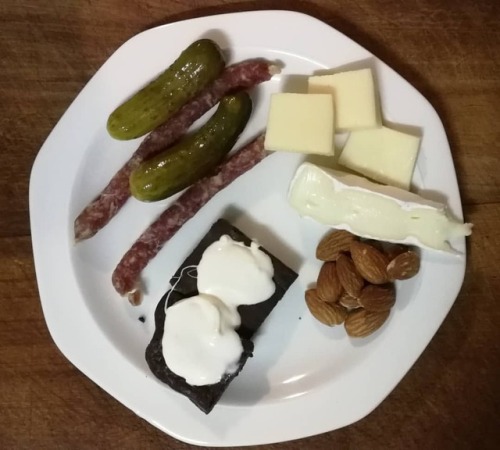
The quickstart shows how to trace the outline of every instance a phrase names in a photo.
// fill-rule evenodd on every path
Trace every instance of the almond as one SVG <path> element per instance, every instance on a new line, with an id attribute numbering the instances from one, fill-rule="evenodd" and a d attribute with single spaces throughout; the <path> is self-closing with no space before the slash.
<path id="1" fill-rule="evenodd" d="M 373 311 L 378 312 L 390 310 L 395 303 L 396 297 L 394 286 L 391 283 L 386 285 L 367 285 L 362 291 L 359 300 L 360 305 L 369 311 Z"/>
<path id="2" fill-rule="evenodd" d="M 319 243 L 316 250 L 316 258 L 322 261 L 335 261 L 342 252 L 349 252 L 351 242 L 357 239 L 357 237 L 348 231 L 342 230 L 334 230 L 326 235 Z"/>
<path id="3" fill-rule="evenodd" d="M 354 309 L 361 307 L 360 303 L 358 298 L 354 297 L 345 291 L 340 297 L 338 303 L 343 306 L 349 310 Z"/>
<path id="4" fill-rule="evenodd" d="M 345 319 L 347 312 L 345 308 L 337 304 L 332 304 L 322 301 L 319 297 L 316 289 L 308 289 L 305 293 L 305 300 L 309 310 L 316 319 L 326 325 L 331 326 L 341 324 Z"/>
<path id="5" fill-rule="evenodd" d="M 344 323 L 344 326 L 348 335 L 352 337 L 365 337 L 371 334 L 380 328 L 389 317 L 390 311 L 377 312 L 369 311 L 362 309 L 358 309 L 348 313 Z"/>
<path id="6" fill-rule="evenodd" d="M 373 284 L 383 284 L 388 281 L 388 277 L 386 268 L 389 262 L 387 257 L 384 253 L 372 246 L 363 242 L 353 241 L 350 246 L 351 256 L 357 270 L 364 279 Z"/>
<path id="7" fill-rule="evenodd" d="M 329 303 L 335 303 L 341 295 L 343 289 L 338 277 L 336 262 L 325 262 L 321 268 L 318 276 L 316 289 L 319 297 L 322 300 Z"/>
<path id="8" fill-rule="evenodd" d="M 388 264 L 387 269 L 388 277 L 392 280 L 405 280 L 411 278 L 416 275 L 419 271 L 420 267 L 420 258 L 418 254 L 413 251 L 409 250 L 403 253 L 402 253 L 397 256 Z"/>
<path id="9" fill-rule="evenodd" d="M 340 283 L 344 289 L 349 294 L 354 297 L 359 297 L 359 296 L 364 285 L 364 281 L 362 277 L 357 270 L 352 260 L 349 256 L 343 254 L 338 257 L 337 263 L 337 272 Z"/>
<path id="10" fill-rule="evenodd" d="M 384 251 L 390 261 L 392 260 L 399 255 L 409 250 L 408 246 L 401 244 L 396 244 L 386 243 L 386 246 L 384 247 Z"/>
<path id="11" fill-rule="evenodd" d="M 383 252 L 386 244 L 384 241 L 381 241 L 373 239 L 364 239 L 363 242 Z"/>

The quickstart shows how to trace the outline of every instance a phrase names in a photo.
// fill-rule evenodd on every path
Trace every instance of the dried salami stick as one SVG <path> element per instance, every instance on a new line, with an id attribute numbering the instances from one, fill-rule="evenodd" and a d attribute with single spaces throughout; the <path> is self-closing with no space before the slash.
<path id="1" fill-rule="evenodd" d="M 238 177 L 253 167 L 269 154 L 264 150 L 264 136 L 262 135 L 229 157 L 226 161 L 222 163 L 213 175 L 204 178 L 191 186 L 150 225 L 142 234 L 122 258 L 113 273 L 112 280 L 115 289 L 122 295 L 129 295 L 130 302 L 136 305 L 139 292 L 137 285 L 142 271 L 157 254 L 171 237 L 209 201 L 213 196 L 226 187 Z"/>
<path id="2" fill-rule="evenodd" d="M 266 61 L 260 60 L 250 60 L 228 66 L 216 80 L 198 96 L 183 106 L 176 115 L 150 133 L 129 160 L 113 177 L 101 193 L 79 214 L 74 223 L 74 232 L 76 241 L 87 239 L 93 236 L 111 220 L 130 197 L 129 184 L 129 174 L 146 159 L 153 156 L 168 147 L 183 135 L 195 121 L 216 104 L 223 96 L 232 91 L 239 89 L 250 88 L 267 80 L 280 71 L 278 67 Z"/>

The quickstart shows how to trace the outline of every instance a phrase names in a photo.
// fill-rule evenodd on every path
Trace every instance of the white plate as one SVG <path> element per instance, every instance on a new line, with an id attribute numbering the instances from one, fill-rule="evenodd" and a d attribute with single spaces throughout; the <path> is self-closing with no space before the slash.
<path id="1" fill-rule="evenodd" d="M 30 215 L 36 271 L 44 314 L 54 341 L 69 360 L 92 380 L 144 419 L 178 439 L 195 444 L 219 446 L 260 444 L 299 438 L 332 430 L 349 424 L 367 415 L 390 393 L 425 348 L 452 306 L 462 283 L 466 258 L 423 252 L 422 270 L 417 277 L 398 286 L 398 301 L 387 324 L 371 338 L 355 341 L 348 339 L 342 327 L 330 329 L 313 320 L 305 308 L 302 292 L 316 277 L 319 266 L 314 257 L 314 247 L 326 229 L 308 220 L 301 220 L 285 201 L 286 189 L 301 156 L 275 153 L 216 197 L 170 241 L 143 274 L 149 291 L 142 306 L 133 308 L 113 291 L 110 278 L 115 265 L 137 236 L 168 202 L 144 205 L 132 199 L 104 230 L 92 239 L 73 246 L 73 220 L 87 202 L 93 198 L 137 146 L 137 142 L 118 142 L 108 137 L 105 127 L 107 116 L 114 107 L 170 63 L 191 42 L 203 36 L 213 38 L 228 50 L 231 62 L 259 56 L 285 63 L 284 72 L 255 91 L 255 111 L 241 143 L 264 128 L 269 94 L 290 87 L 296 79 L 288 75 L 307 74 L 360 61 L 375 68 L 385 120 L 422 128 L 423 138 L 414 181 L 417 190 L 446 199 L 455 216 L 462 217 L 461 206 L 449 145 L 441 122 L 432 106 L 404 79 L 357 44 L 319 20 L 298 13 L 283 11 L 258 11 L 199 18 L 155 28 L 135 36 L 117 50 L 88 83 L 58 123 L 43 146 L 34 164 L 30 186 Z M 255 354 L 210 415 L 206 416 L 185 399 L 155 379 L 149 371 L 142 355 L 153 331 L 153 310 L 176 268 L 215 220 L 223 214 L 298 271 L 300 277 L 268 319 L 256 341 Z M 465 251 L 463 238 L 454 243 L 458 250 Z M 145 325 L 137 319 L 145 314 Z"/>

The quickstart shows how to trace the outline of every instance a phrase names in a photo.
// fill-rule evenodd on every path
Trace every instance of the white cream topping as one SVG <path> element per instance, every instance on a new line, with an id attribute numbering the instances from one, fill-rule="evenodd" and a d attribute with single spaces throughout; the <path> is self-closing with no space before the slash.
<path id="1" fill-rule="evenodd" d="M 166 313 L 164 333 L 162 341 L 163 352 L 167 366 L 175 373 L 185 378 L 190 385 L 203 385 L 217 383 L 223 373 L 231 373 L 235 370 L 242 351 L 241 340 L 233 328 L 239 325 L 239 316 L 232 311 L 221 301 L 215 297 L 202 294 L 184 299 L 167 308 Z"/>
<path id="2" fill-rule="evenodd" d="M 425 199 L 415 194 L 395 187 L 379 185 L 361 177 L 338 171 L 322 168 L 309 163 L 304 163 L 298 168 L 289 188 L 288 201 L 301 215 L 310 217 L 321 223 L 337 228 L 348 230 L 362 237 L 417 245 L 422 247 L 445 251 L 453 251 L 449 243 L 453 238 L 471 235 L 471 224 L 463 224 L 449 217 L 444 205 Z"/>
<path id="3" fill-rule="evenodd" d="M 240 324 L 241 319 L 237 311 L 238 306 L 258 303 L 270 298 L 276 289 L 273 281 L 274 269 L 270 257 L 258 248 L 257 244 L 253 242 L 249 247 L 226 236 L 222 236 L 218 241 L 210 245 L 205 251 L 198 266 L 198 277 L 197 284 L 199 295 L 182 300 L 166 309 L 165 325 L 162 343 L 164 360 L 171 371 L 186 379 L 190 385 L 204 385 L 217 383 L 223 375 L 232 373 L 236 370 L 242 351 L 241 340 L 235 330 Z"/>
<path id="4" fill-rule="evenodd" d="M 218 241 L 210 245 L 205 251 L 198 266 L 198 291 L 215 296 L 229 305 L 246 305 L 258 303 L 267 299 L 274 293 L 275 287 L 272 277 L 274 270 L 270 257 L 259 249 L 254 241 L 249 248 L 242 243 L 233 241 L 229 236 L 222 236 Z"/>

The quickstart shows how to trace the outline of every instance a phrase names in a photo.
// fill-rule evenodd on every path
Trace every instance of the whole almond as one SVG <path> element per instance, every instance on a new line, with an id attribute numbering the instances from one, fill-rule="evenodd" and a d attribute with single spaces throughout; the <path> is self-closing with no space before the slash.
<path id="1" fill-rule="evenodd" d="M 373 239 L 364 239 L 363 242 L 383 252 L 386 244 L 385 242 Z"/>
<path id="2" fill-rule="evenodd" d="M 342 286 L 338 277 L 337 267 L 335 262 L 325 262 L 322 266 L 318 275 L 316 289 L 321 300 L 330 303 L 336 303 L 343 290 Z"/>
<path id="3" fill-rule="evenodd" d="M 348 293 L 354 297 L 359 297 L 359 296 L 364 285 L 364 280 L 356 268 L 350 256 L 343 254 L 338 257 L 337 263 L 337 272 L 340 283 L 344 289 Z"/>
<path id="4" fill-rule="evenodd" d="M 373 284 L 383 284 L 388 281 L 388 277 L 386 268 L 389 262 L 387 257 L 384 253 L 372 246 L 363 242 L 353 241 L 350 246 L 351 256 L 357 270 L 364 279 Z"/>
<path id="5" fill-rule="evenodd" d="M 386 243 L 386 246 L 384 247 L 384 251 L 390 261 L 391 261 L 396 257 L 401 254 L 409 250 L 408 246 L 402 244 L 398 244 Z"/>
<path id="6" fill-rule="evenodd" d="M 377 312 L 369 311 L 362 309 L 358 309 L 349 312 L 344 322 L 344 326 L 348 335 L 352 337 L 365 337 L 371 334 L 380 328 L 389 317 L 390 311 Z"/>
<path id="7" fill-rule="evenodd" d="M 364 287 L 359 298 L 359 302 L 362 307 L 369 311 L 381 312 L 390 310 L 395 303 L 396 297 L 394 286 L 391 283 L 386 285 L 368 285 Z"/>
<path id="8" fill-rule="evenodd" d="M 387 268 L 388 277 L 392 280 L 405 280 L 411 278 L 416 275 L 419 271 L 420 267 L 420 256 L 415 252 L 410 250 L 396 256 L 388 265 Z"/>
<path id="9" fill-rule="evenodd" d="M 343 306 L 349 310 L 354 309 L 361 307 L 360 303 L 358 298 L 354 297 L 345 291 L 340 297 L 338 303 Z"/>
<path id="10" fill-rule="evenodd" d="M 337 304 L 332 304 L 322 301 L 319 297 L 316 289 L 308 289 L 305 293 L 305 300 L 308 308 L 312 315 L 319 321 L 326 325 L 331 326 L 341 324 L 345 319 L 347 312 L 345 308 Z"/>
<path id="11" fill-rule="evenodd" d="M 342 230 L 334 230 L 326 235 L 319 243 L 316 250 L 316 258 L 322 261 L 335 261 L 339 257 L 342 252 L 349 252 L 351 242 L 357 239 L 357 237 L 348 231 Z"/>

